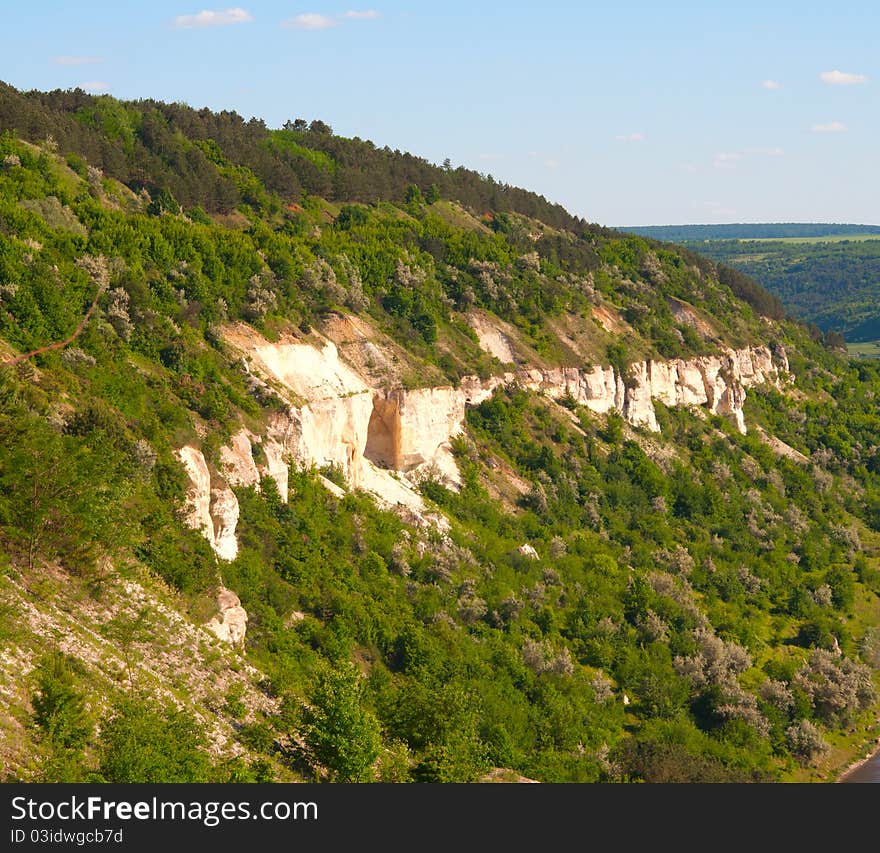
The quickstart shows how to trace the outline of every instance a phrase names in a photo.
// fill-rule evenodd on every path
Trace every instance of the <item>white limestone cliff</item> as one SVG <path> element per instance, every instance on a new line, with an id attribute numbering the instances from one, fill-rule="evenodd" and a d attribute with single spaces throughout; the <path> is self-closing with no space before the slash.
<path id="1" fill-rule="evenodd" d="M 747 432 L 742 410 L 747 388 L 764 383 L 779 384 L 788 371 L 788 363 L 783 349 L 778 347 L 775 357 L 767 346 L 725 350 L 721 355 L 662 361 L 649 360 L 632 363 L 623 378 L 611 368 L 594 367 L 590 371 L 567 368 L 523 371 L 518 377 L 526 387 L 541 391 L 555 399 L 568 396 L 600 415 L 616 409 L 633 426 L 659 431 L 653 404 L 655 400 L 672 407 L 703 406 L 713 413 L 729 417 L 741 432 Z"/>
<path id="2" fill-rule="evenodd" d="M 250 486 L 257 485 L 260 480 L 260 474 L 253 457 L 252 443 L 250 434 L 245 430 L 241 430 L 232 436 L 230 445 L 222 447 L 220 451 L 222 472 L 230 486 Z"/>
<path id="3" fill-rule="evenodd" d="M 269 439 L 264 440 L 245 429 L 233 435 L 229 445 L 221 448 L 221 471 L 227 483 L 231 486 L 254 486 L 258 488 L 263 477 L 271 477 L 275 482 L 282 501 L 287 501 L 289 471 L 283 446 L 276 441 Z M 254 444 L 261 446 L 265 462 L 257 463 L 254 456 Z"/>
<path id="4" fill-rule="evenodd" d="M 234 560 L 238 553 L 238 544 L 235 533 L 239 517 L 239 506 L 236 496 L 228 486 L 224 485 L 218 488 L 211 488 L 211 517 L 213 522 L 214 536 L 212 545 L 218 557 L 228 561 Z"/>
<path id="5" fill-rule="evenodd" d="M 203 455 L 197 448 L 188 445 L 178 449 L 178 455 L 183 465 L 189 480 L 189 485 L 186 496 L 187 502 L 187 512 L 184 519 L 185 523 L 192 528 L 202 532 L 209 541 L 213 544 L 214 533 L 213 522 L 210 511 L 211 489 L 210 474 Z"/>
<path id="6" fill-rule="evenodd" d="M 287 500 L 289 463 L 307 467 L 338 466 L 350 487 L 368 490 L 386 506 L 405 508 L 416 521 L 446 526 L 444 519 L 429 515 L 415 484 L 425 471 L 453 486 L 461 482 L 451 447 L 451 440 L 464 430 L 466 408 L 489 398 L 497 387 L 514 383 L 556 399 L 570 397 L 599 415 L 617 410 L 632 426 L 660 431 L 653 404 L 700 407 L 730 418 L 741 432 L 747 431 L 742 410 L 747 388 L 764 382 L 779 386 L 789 370 L 784 350 L 764 346 L 725 350 L 717 355 L 664 361 L 646 360 L 631 364 L 623 377 L 611 366 L 551 368 L 522 368 L 491 378 L 465 377 L 458 387 L 446 386 L 410 389 L 378 387 L 341 360 L 335 345 L 328 340 L 318 347 L 301 341 L 270 343 L 252 333 L 248 340 L 237 339 L 253 377 L 260 374 L 286 398 L 287 408 L 270 417 L 263 437 L 241 429 L 221 451 L 221 479 L 213 483 L 200 451 L 188 446 L 178 451 L 190 477 L 188 523 L 203 532 L 220 558 L 230 560 L 237 555 L 238 502 L 229 486 L 258 485 L 262 476 L 275 478 L 282 500 Z M 254 449 L 258 443 L 263 448 L 256 461 Z"/>
<path id="7" fill-rule="evenodd" d="M 189 487 L 187 491 L 187 512 L 183 521 L 203 534 L 219 558 L 230 561 L 238 555 L 238 544 L 235 533 L 239 515 L 239 505 L 235 495 L 225 482 L 212 486 L 212 478 L 204 456 L 200 450 L 190 445 L 186 445 L 177 451 L 189 479 Z M 219 612 L 205 626 L 220 639 L 235 645 L 243 641 L 248 617 L 237 596 L 231 591 L 221 586 L 217 600 Z"/>
<path id="8" fill-rule="evenodd" d="M 179 448 L 178 453 L 189 479 L 187 494 L 187 511 L 184 520 L 190 527 L 201 532 L 208 541 L 219 558 L 227 560 L 235 559 L 238 549 L 235 533 L 239 515 L 239 505 L 234 493 L 224 482 L 213 486 L 209 470 L 203 454 L 196 448 L 189 445 Z"/>

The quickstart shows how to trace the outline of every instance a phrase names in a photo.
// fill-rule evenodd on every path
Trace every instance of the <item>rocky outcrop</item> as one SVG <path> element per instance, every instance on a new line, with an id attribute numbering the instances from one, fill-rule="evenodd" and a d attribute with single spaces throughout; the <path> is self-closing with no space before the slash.
<path id="1" fill-rule="evenodd" d="M 254 459 L 250 433 L 244 429 L 233 435 L 229 446 L 221 447 L 221 467 L 228 484 L 234 486 L 251 486 L 258 485 L 260 481 L 260 474 Z"/>
<path id="2" fill-rule="evenodd" d="M 203 534 L 219 558 L 232 561 L 237 556 L 238 548 L 235 532 L 239 515 L 239 506 L 235 495 L 225 482 L 213 486 L 209 470 L 203 454 L 197 448 L 187 445 L 177 451 L 190 481 L 187 493 L 187 511 L 183 521 Z"/>
<path id="3" fill-rule="evenodd" d="M 513 351 L 510 338 L 501 327 L 503 323 L 495 318 L 490 319 L 477 312 L 472 312 L 467 320 L 477 336 L 480 347 L 504 364 L 513 364 L 517 360 Z"/>
<path id="4" fill-rule="evenodd" d="M 178 455 L 183 465 L 189 480 L 189 485 L 186 496 L 187 509 L 184 521 L 189 527 L 202 532 L 213 545 L 214 534 L 213 521 L 210 513 L 211 491 L 210 474 L 203 455 L 197 448 L 188 445 L 178 449 Z"/>
<path id="5" fill-rule="evenodd" d="M 788 361 L 781 347 L 773 354 L 768 347 L 750 347 L 738 350 L 728 350 L 720 355 L 664 361 L 644 360 L 630 365 L 624 378 L 610 368 L 596 367 L 588 371 L 571 368 L 525 371 L 520 380 L 528 387 L 542 391 L 552 398 L 570 397 L 598 414 L 616 410 L 633 426 L 659 431 L 653 404 L 656 400 L 668 406 L 703 406 L 713 413 L 729 417 L 741 432 L 747 432 L 742 410 L 747 388 L 762 383 L 779 384 L 783 375 L 788 374 Z"/>
<path id="6" fill-rule="evenodd" d="M 425 506 L 414 484 L 426 469 L 453 485 L 460 481 L 450 441 L 464 429 L 466 408 L 488 399 L 499 385 L 515 383 L 557 399 L 568 397 L 597 413 L 619 412 L 632 426 L 659 431 L 654 405 L 657 401 L 669 406 L 698 406 L 731 419 L 740 431 L 745 432 L 743 405 L 747 388 L 763 382 L 778 384 L 789 369 L 784 350 L 759 347 L 726 350 L 717 355 L 664 361 L 646 360 L 632 363 L 623 376 L 611 366 L 552 368 L 523 368 L 484 380 L 466 376 L 458 387 L 446 386 L 413 389 L 377 387 L 340 360 L 336 346 L 328 340 L 320 347 L 301 342 L 271 343 L 253 336 L 247 343 L 245 357 L 250 377 L 258 370 L 287 403 L 287 409 L 271 416 L 264 437 L 242 430 L 221 453 L 224 482 L 211 488 L 207 468 L 193 447 L 180 450 L 191 479 L 190 523 L 205 531 L 219 557 L 232 560 L 237 552 L 234 533 L 238 507 L 229 485 L 258 485 L 262 476 L 274 477 L 283 500 L 287 498 L 288 461 L 307 467 L 337 466 L 351 487 L 369 490 L 386 505 L 405 507 L 416 520 L 424 520 Z M 255 457 L 255 444 L 263 450 Z"/>
<path id="7" fill-rule="evenodd" d="M 211 515 L 214 533 L 212 545 L 218 557 L 228 561 L 234 560 L 238 553 L 238 544 L 235 533 L 239 517 L 239 506 L 236 496 L 230 488 L 226 485 L 211 490 Z"/>
<path id="8" fill-rule="evenodd" d="M 492 378 L 483 382 L 475 377 L 467 377 L 458 388 L 447 386 L 407 390 L 401 389 L 374 393 L 373 408 L 368 430 L 368 438 L 365 450 L 368 459 L 384 467 L 401 472 L 412 472 L 429 465 L 446 480 L 455 483 L 459 483 L 459 474 L 451 449 L 450 440 L 463 431 L 467 406 L 477 405 L 490 397 L 495 388 L 504 382 L 504 378 Z M 508 382 L 514 374 L 507 374 Z"/>
<path id="9" fill-rule="evenodd" d="M 262 478 L 269 477 L 275 481 L 282 502 L 287 502 L 289 471 L 283 446 L 273 439 L 263 439 L 246 430 L 241 430 L 233 436 L 229 445 L 221 448 L 221 469 L 227 483 L 232 486 L 259 487 Z M 258 464 L 255 460 L 254 445 L 260 446 L 265 461 Z"/>
<path id="10" fill-rule="evenodd" d="M 237 646 L 243 643 L 246 633 L 248 616 L 237 595 L 226 587 L 219 587 L 216 603 L 219 612 L 204 626 L 222 641 Z"/>

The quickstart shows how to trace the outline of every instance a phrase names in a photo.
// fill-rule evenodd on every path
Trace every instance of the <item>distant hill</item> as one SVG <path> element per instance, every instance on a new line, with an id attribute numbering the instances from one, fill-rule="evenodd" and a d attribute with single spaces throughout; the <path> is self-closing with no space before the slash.
<path id="1" fill-rule="evenodd" d="M 760 240 L 723 240 L 695 241 L 684 244 L 693 250 L 697 249 L 721 265 L 728 265 L 760 282 L 763 287 L 779 298 L 791 314 L 804 322 L 813 323 L 824 332 L 834 330 L 842 333 L 848 341 L 856 342 L 880 339 L 880 234 L 877 239 L 812 241 Z"/>
<path id="2" fill-rule="evenodd" d="M 620 227 L 618 231 L 679 244 L 710 258 L 718 264 L 720 272 L 731 268 L 753 279 L 782 302 L 788 312 L 802 322 L 815 324 L 822 332 L 834 331 L 842 333 L 849 342 L 864 342 L 880 338 L 880 226 L 848 223 L 735 223 L 714 225 L 708 224 Z"/>
<path id="3" fill-rule="evenodd" d="M 699 240 L 770 239 L 817 238 L 847 235 L 877 234 L 880 238 L 880 225 L 825 223 L 731 223 L 729 224 L 703 224 L 632 226 L 620 227 L 618 230 L 668 242 L 681 242 Z"/>

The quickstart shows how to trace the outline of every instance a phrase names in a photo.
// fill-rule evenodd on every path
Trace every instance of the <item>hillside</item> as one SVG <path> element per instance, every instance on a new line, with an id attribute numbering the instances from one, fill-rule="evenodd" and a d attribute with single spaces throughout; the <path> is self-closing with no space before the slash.
<path id="1" fill-rule="evenodd" d="M 817 780 L 837 774 L 876 734 L 880 625 L 880 461 L 876 440 L 880 365 L 849 363 L 782 316 L 779 304 L 756 283 L 683 248 L 591 226 L 531 193 L 335 135 L 321 122 L 275 130 L 227 113 L 69 93 L 21 93 L 4 86 L 0 101 L 0 749 L 7 780 L 190 781 L 465 781 L 510 776 L 548 782 Z"/>
<path id="2" fill-rule="evenodd" d="M 795 319 L 814 326 L 821 333 L 835 332 L 851 342 L 873 341 L 880 337 L 880 317 L 877 306 L 880 289 L 880 226 L 853 224 L 789 223 L 622 227 L 621 232 L 639 234 L 647 238 L 675 242 L 752 278 L 777 297 Z"/>

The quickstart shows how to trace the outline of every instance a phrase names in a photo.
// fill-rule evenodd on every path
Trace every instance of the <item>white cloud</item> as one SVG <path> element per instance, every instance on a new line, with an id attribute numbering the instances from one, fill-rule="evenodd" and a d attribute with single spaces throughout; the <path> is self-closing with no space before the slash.
<path id="1" fill-rule="evenodd" d="M 78 66 L 90 64 L 96 64 L 103 61 L 102 57 L 88 56 L 57 56 L 53 58 L 53 62 L 58 65 L 67 66 Z"/>
<path id="2" fill-rule="evenodd" d="M 81 84 L 81 88 L 88 92 L 96 93 L 100 93 L 108 91 L 110 87 L 106 82 L 100 81 L 89 81 Z"/>
<path id="3" fill-rule="evenodd" d="M 778 90 L 782 88 L 782 84 L 778 81 L 771 79 L 765 79 L 761 84 L 764 89 L 771 90 Z"/>
<path id="4" fill-rule="evenodd" d="M 772 147 L 764 146 L 750 146 L 736 151 L 720 152 L 714 155 L 712 163 L 715 169 L 729 171 L 736 169 L 741 162 L 757 157 L 779 157 L 784 155 L 784 148 L 777 146 Z"/>
<path id="5" fill-rule="evenodd" d="M 195 14 L 177 16 L 174 20 L 174 27 L 179 28 L 203 28 L 251 22 L 253 18 L 247 10 L 239 7 L 235 7 L 224 10 L 203 10 Z"/>
<path id="6" fill-rule="evenodd" d="M 865 75 L 839 71 L 840 70 L 824 71 L 819 75 L 821 80 L 826 83 L 834 85 L 850 85 L 866 83 L 868 78 Z"/>
<path id="7" fill-rule="evenodd" d="M 847 131 L 846 125 L 838 121 L 832 121 L 832 122 L 821 124 L 816 124 L 811 127 L 812 131 L 816 133 L 839 133 Z"/>
<path id="8" fill-rule="evenodd" d="M 619 134 L 614 137 L 618 141 L 622 141 L 641 142 L 645 140 L 645 135 L 640 132 L 634 132 L 626 134 Z"/>
<path id="9" fill-rule="evenodd" d="M 552 169 L 556 169 L 561 164 L 556 160 L 551 158 L 544 161 L 545 167 Z"/>
<path id="10" fill-rule="evenodd" d="M 333 17 L 319 13 L 304 13 L 281 22 L 283 27 L 307 30 L 322 30 L 335 27 L 348 20 L 373 20 L 379 17 L 379 13 L 373 9 L 360 11 L 350 10 Z"/>
<path id="11" fill-rule="evenodd" d="M 304 13 L 282 22 L 282 26 L 307 30 L 324 30 L 338 25 L 338 21 L 328 16 L 317 13 Z"/>

